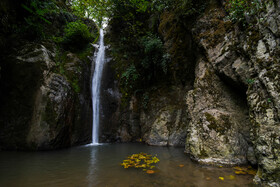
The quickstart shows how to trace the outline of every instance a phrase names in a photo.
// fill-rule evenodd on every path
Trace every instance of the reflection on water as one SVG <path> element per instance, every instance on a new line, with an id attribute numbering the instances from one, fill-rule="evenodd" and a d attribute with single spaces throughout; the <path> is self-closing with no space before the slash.
<path id="1" fill-rule="evenodd" d="M 96 162 L 98 158 L 97 159 L 97 155 L 96 153 L 98 149 L 97 149 L 93 147 L 90 152 L 90 160 L 88 164 L 88 170 L 89 170 L 87 178 L 88 182 L 89 182 L 88 185 L 90 187 L 94 185 L 94 181 L 97 181 L 96 177 L 97 175 L 97 171 L 95 166 L 96 164 Z"/>
<path id="2" fill-rule="evenodd" d="M 108 144 L 99 146 L 84 146 L 64 150 L 48 152 L 0 152 L 0 186 L 20 186 L 24 187 L 37 186 L 47 186 L 78 187 L 82 186 L 119 187 L 163 186 L 178 187 L 221 187 L 228 186 L 226 187 L 255 186 L 252 182 L 253 177 L 248 175 L 236 176 L 232 168 L 220 168 L 201 166 L 190 161 L 190 159 L 183 153 L 183 149 L 179 148 L 154 147 L 138 144 Z M 119 165 L 129 154 L 144 152 L 155 155 L 161 160 L 157 165 L 158 172 L 154 174 L 149 175 L 140 170 L 131 168 L 126 170 Z M 229 175 L 235 175 L 235 180 L 229 179 Z M 219 177 L 225 177 L 224 181 L 220 180 Z M 184 165 L 184 167 L 179 167 L 179 165 Z"/>

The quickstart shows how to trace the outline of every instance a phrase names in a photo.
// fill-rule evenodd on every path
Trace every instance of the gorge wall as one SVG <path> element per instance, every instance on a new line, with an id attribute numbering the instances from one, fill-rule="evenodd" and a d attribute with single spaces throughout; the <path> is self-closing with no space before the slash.
<path id="1" fill-rule="evenodd" d="M 90 91 L 92 59 L 90 58 L 94 52 L 93 47 L 85 47 L 79 31 L 73 31 L 78 39 L 78 43 L 73 43 L 74 47 L 57 41 L 60 36 L 60 41 L 73 42 L 75 38 L 67 38 L 67 41 L 63 39 L 66 25 L 74 22 L 82 25 L 82 22 L 76 22 L 78 18 L 69 12 L 67 12 L 67 7 L 61 5 L 59 1 L 43 2 L 37 2 L 40 6 L 52 8 L 57 7 L 44 15 L 44 19 L 33 13 L 32 14 L 23 8 L 23 3 L 34 8 L 28 4 L 29 1 L 16 2 L 12 1 L 1 1 L 1 24 L 0 35 L 1 41 L 0 46 L 1 50 L 0 79 L 0 150 L 49 150 L 89 143 L 91 139 L 92 117 L 91 95 Z M 92 21 L 86 20 L 82 20 L 92 28 L 90 32 L 95 32 L 95 25 Z M 29 23 L 24 21 L 29 19 Z"/>
<path id="2" fill-rule="evenodd" d="M 88 143 L 91 138 L 91 127 L 92 115 L 90 86 L 91 68 L 91 63 L 80 60 L 74 53 L 68 53 L 64 66 L 66 72 L 78 77 L 79 81 L 79 92 L 75 91 L 71 85 L 71 82 L 62 74 L 57 71 L 56 65 L 54 59 L 55 53 L 41 44 L 25 44 L 17 54 L 9 57 L 2 65 L 1 88 L 1 121 L 0 125 L 1 129 L 0 136 L 1 148 L 6 149 L 29 149 L 40 150 L 53 149 Z M 80 71 L 77 70 L 79 66 Z"/>

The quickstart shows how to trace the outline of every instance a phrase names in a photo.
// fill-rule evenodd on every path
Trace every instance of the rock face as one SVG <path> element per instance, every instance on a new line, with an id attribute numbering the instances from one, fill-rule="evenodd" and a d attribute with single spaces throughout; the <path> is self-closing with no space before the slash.
<path id="1" fill-rule="evenodd" d="M 120 103 L 121 95 L 119 92 L 118 87 L 118 83 L 115 79 L 115 76 L 114 71 L 112 67 L 112 61 L 109 60 L 111 59 L 107 59 L 107 61 L 105 65 L 104 66 L 103 74 L 102 75 L 101 88 L 100 101 L 101 99 L 100 108 L 100 124 L 99 126 L 100 130 L 99 135 L 100 142 L 114 142 L 119 141 L 119 137 L 117 135 L 116 136 L 119 125 L 120 117 Z"/>
<path id="2" fill-rule="evenodd" d="M 38 44 L 27 44 L 20 49 L 16 55 L 11 56 L 3 63 L 2 70 L 3 74 L 1 80 L 1 104 L 1 118 L 0 146 L 4 149 L 24 149 L 43 150 L 60 148 L 88 142 L 91 136 L 91 99 L 89 87 L 90 75 L 90 65 L 80 60 L 73 54 L 69 53 L 67 56 L 67 63 L 60 67 L 66 72 L 78 77 L 79 81 L 79 93 L 73 87 L 72 83 L 61 73 L 57 69 L 58 65 L 54 61 L 55 54 L 53 52 L 54 50 L 50 44 L 48 50 L 44 45 Z M 80 67 L 81 71 L 79 72 L 76 67 Z"/>
<path id="3" fill-rule="evenodd" d="M 280 131 L 279 98 L 280 94 L 279 83 L 279 73 L 280 69 L 279 56 L 279 38 L 280 34 L 279 25 L 280 20 L 279 13 L 279 2 L 275 3 L 271 1 L 269 4 L 266 0 L 263 4 L 264 11 L 256 16 L 258 21 L 254 26 L 248 26 L 245 31 L 241 29 L 225 19 L 225 12 L 221 7 L 217 6 L 199 18 L 193 31 L 198 43 L 204 51 L 204 57 L 198 63 L 196 73 L 196 78 L 193 90 L 189 92 L 187 98 L 188 110 L 191 115 L 191 122 L 189 126 L 186 145 L 186 149 L 197 161 L 231 164 L 244 163 L 247 161 L 258 165 L 258 172 L 255 178 L 256 181 L 270 186 L 279 186 L 280 182 L 280 153 L 280 148 L 279 143 Z M 245 96 L 246 100 L 240 99 Z"/>
<path id="4" fill-rule="evenodd" d="M 151 95 L 151 98 L 147 109 L 141 111 L 140 116 L 141 136 L 146 143 L 150 145 L 165 146 L 184 146 L 186 137 L 188 120 L 186 112 L 186 105 L 181 102 L 186 92 L 184 89 L 177 87 L 173 87 L 166 89 L 160 89 Z"/>
<path id="5" fill-rule="evenodd" d="M 188 134 L 186 144 L 186 152 L 190 153 L 192 157 L 202 163 L 213 164 L 224 164 L 228 165 L 243 164 L 247 162 L 246 155 L 251 144 L 249 134 L 251 129 L 246 101 L 242 100 L 242 96 L 237 93 L 232 89 L 223 83 L 219 77 L 215 73 L 211 66 L 205 60 L 200 59 L 197 66 L 196 73 L 196 79 L 194 85 L 194 89 L 188 92 L 187 99 L 188 108 L 187 110 L 190 115 L 191 119 L 188 129 Z"/>
<path id="6" fill-rule="evenodd" d="M 187 132 L 187 126 L 189 118 L 186 110 L 187 106 L 184 101 L 184 97 L 188 90 L 181 87 L 174 86 L 170 88 L 163 87 L 150 92 L 148 105 L 143 108 L 143 101 L 137 100 L 137 97 L 132 97 L 127 108 L 120 105 L 121 101 L 115 102 L 120 106 L 115 111 L 106 121 L 108 122 L 108 119 L 118 119 L 117 123 L 113 120 L 109 120 L 110 122 L 104 127 L 103 135 L 106 141 L 133 142 L 144 142 L 149 145 L 158 146 L 178 146 L 183 147 L 185 144 Z"/>

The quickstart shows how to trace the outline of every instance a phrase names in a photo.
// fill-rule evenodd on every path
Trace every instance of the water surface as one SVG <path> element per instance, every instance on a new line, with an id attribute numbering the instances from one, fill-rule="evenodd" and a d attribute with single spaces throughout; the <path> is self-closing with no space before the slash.
<path id="1" fill-rule="evenodd" d="M 220 168 L 201 166 L 191 161 L 183 152 L 182 148 L 153 147 L 140 144 L 108 144 L 97 146 L 85 146 L 56 151 L 46 152 L 0 152 L 0 186 L 7 187 L 19 186 L 22 187 L 43 186 L 76 187 L 90 186 L 99 187 L 145 187 L 149 186 L 170 187 L 230 187 L 254 186 L 252 181 L 253 176 L 248 175 L 236 176 L 232 168 Z M 133 169 L 124 169 L 120 164 L 128 155 L 143 152 L 155 155 L 161 160 L 157 165 L 158 172 L 154 174 L 147 174 L 141 170 Z M 235 176 L 234 180 L 227 178 L 230 174 Z M 219 177 L 225 177 L 224 181 L 220 180 Z M 179 165 L 184 165 L 184 167 L 179 167 Z"/>

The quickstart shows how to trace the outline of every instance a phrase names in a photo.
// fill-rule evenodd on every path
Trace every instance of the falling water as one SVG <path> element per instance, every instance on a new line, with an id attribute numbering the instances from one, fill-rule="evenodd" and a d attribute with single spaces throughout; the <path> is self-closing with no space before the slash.
<path id="1" fill-rule="evenodd" d="M 105 50 L 103 38 L 104 37 L 103 30 L 104 29 L 100 29 L 100 40 L 99 49 L 97 54 L 94 72 L 92 82 L 92 97 L 93 115 L 93 119 L 92 138 L 92 144 L 98 144 L 99 118 L 99 114 L 100 94 L 100 89 L 102 74 L 103 69 L 105 62 Z"/>

